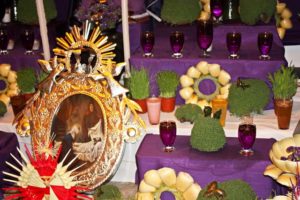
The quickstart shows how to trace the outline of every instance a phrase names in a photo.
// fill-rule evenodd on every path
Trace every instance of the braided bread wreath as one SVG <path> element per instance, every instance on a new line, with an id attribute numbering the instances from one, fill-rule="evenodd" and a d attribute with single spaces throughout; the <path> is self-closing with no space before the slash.
<path id="1" fill-rule="evenodd" d="M 171 192 L 174 196 L 176 200 L 196 200 L 201 189 L 200 185 L 194 182 L 194 180 L 191 175 L 185 172 L 179 172 L 177 176 L 175 170 L 171 168 L 166 167 L 156 170 L 151 170 L 147 171 L 144 175 L 144 179 L 140 182 L 139 189 L 136 200 L 159 200 L 163 192 Z"/>
<path id="2" fill-rule="evenodd" d="M 19 91 L 19 89 L 17 83 L 17 76 L 16 72 L 11 70 L 11 65 L 9 64 L 0 64 L 0 101 L 4 102 L 6 105 L 7 106 L 9 105 L 10 101 L 10 97 L 18 95 Z"/>
<path id="3" fill-rule="evenodd" d="M 180 96 L 184 99 L 186 104 L 195 104 L 199 105 L 202 109 L 206 106 L 211 106 L 211 100 L 215 98 L 219 98 L 226 99 L 228 98 L 229 90 L 231 84 L 229 83 L 231 78 L 230 74 L 221 68 L 219 64 L 209 64 L 205 61 L 200 61 L 196 66 L 192 66 L 188 69 L 187 74 L 181 76 L 180 81 L 182 88 L 179 92 Z M 215 86 L 215 91 L 210 94 L 204 94 L 199 88 L 200 83 L 205 80 L 210 80 Z"/>

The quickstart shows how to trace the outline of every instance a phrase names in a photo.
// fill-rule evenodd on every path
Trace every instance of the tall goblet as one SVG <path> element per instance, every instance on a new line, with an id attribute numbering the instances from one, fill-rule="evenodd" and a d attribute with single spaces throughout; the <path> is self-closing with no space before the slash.
<path id="1" fill-rule="evenodd" d="M 7 30 L 1 28 L 0 31 L 0 55 L 4 55 L 8 54 L 7 48 L 8 44 L 8 40 L 9 42 L 8 37 Z"/>
<path id="2" fill-rule="evenodd" d="M 216 24 L 220 23 L 220 17 L 221 17 L 223 13 L 222 0 L 210 0 L 210 6 L 211 12 L 214 18 L 213 18 L 215 23 L 218 23 Z"/>
<path id="3" fill-rule="evenodd" d="M 175 150 L 175 147 L 173 146 L 176 138 L 176 125 L 175 121 L 164 121 L 159 124 L 160 137 L 161 139 L 163 144 L 165 145 L 164 150 L 166 152 L 171 152 Z"/>
<path id="4" fill-rule="evenodd" d="M 154 33 L 150 31 L 146 31 L 141 34 L 141 36 L 140 40 L 142 48 L 144 52 L 143 56 L 146 57 L 152 57 L 153 55 L 152 50 L 155 42 Z"/>
<path id="5" fill-rule="evenodd" d="M 181 52 L 183 48 L 184 40 L 184 34 L 182 32 L 176 31 L 174 32 L 172 32 L 170 36 L 170 40 L 171 46 L 173 52 L 172 57 L 175 58 L 182 58 L 183 56 L 183 54 Z"/>
<path id="6" fill-rule="evenodd" d="M 35 53 L 32 50 L 34 42 L 34 33 L 33 29 L 25 29 L 23 33 L 22 32 L 21 37 L 22 43 L 23 45 L 26 50 L 25 53 L 27 55 L 31 55 Z"/>
<path id="7" fill-rule="evenodd" d="M 231 59 L 238 59 L 239 57 L 238 52 L 240 48 L 241 42 L 241 33 L 235 32 L 229 32 L 231 33 L 227 33 L 226 40 L 227 48 L 230 54 L 229 57 Z"/>
<path id="8" fill-rule="evenodd" d="M 203 50 L 203 57 L 208 57 L 210 56 L 207 50 L 210 46 L 212 42 L 213 38 L 213 24 L 211 20 L 200 20 L 197 27 L 197 41 L 200 48 L 201 49 Z"/>
<path id="9" fill-rule="evenodd" d="M 259 57 L 259 59 L 265 60 L 269 60 L 271 57 L 270 58 L 269 53 L 272 47 L 273 39 L 273 34 L 270 32 L 263 32 L 258 34 L 258 47 L 261 54 Z"/>

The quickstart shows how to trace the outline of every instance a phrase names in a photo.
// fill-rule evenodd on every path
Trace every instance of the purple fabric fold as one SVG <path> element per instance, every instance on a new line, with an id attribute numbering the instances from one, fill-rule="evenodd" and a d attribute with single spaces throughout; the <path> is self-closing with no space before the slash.
<path id="1" fill-rule="evenodd" d="M 270 164 L 269 157 L 269 151 L 272 145 L 276 141 L 273 139 L 256 139 L 255 143 L 253 148 L 255 152 L 253 156 L 249 157 L 239 155 L 240 145 L 237 138 L 227 138 L 227 143 L 224 148 L 217 152 L 202 152 L 192 149 L 189 143 L 190 136 L 177 136 L 175 143 L 176 150 L 171 153 L 166 153 L 162 151 L 163 145 L 158 135 L 147 134 L 141 144 L 136 154 L 137 172 L 137 178 L 138 182 L 142 180 L 146 171 L 153 169 L 158 169 L 164 167 L 169 167 L 174 168 L 177 173 L 181 171 L 188 172 L 201 187 L 203 187 L 214 180 L 219 181 L 223 181 L 233 179 L 241 179 L 250 184 L 258 196 L 265 199 L 265 198 L 269 197 L 272 191 L 272 179 L 263 175 L 266 166 Z"/>

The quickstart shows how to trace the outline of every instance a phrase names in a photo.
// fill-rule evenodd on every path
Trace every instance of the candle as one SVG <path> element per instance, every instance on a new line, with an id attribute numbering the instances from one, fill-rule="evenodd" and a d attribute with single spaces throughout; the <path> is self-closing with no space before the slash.
<path id="1" fill-rule="evenodd" d="M 129 32 L 128 15 L 128 0 L 122 0 L 121 6 L 122 8 L 122 23 L 123 37 L 124 55 L 124 59 L 126 64 L 125 69 L 125 75 L 127 78 L 130 74 L 129 60 L 130 56 L 130 49 Z"/>
<path id="2" fill-rule="evenodd" d="M 42 42 L 44 55 L 44 59 L 46 60 L 50 60 L 50 52 L 48 36 L 47 31 L 47 23 L 45 15 L 44 6 L 43 0 L 36 0 L 36 4 L 38 17 L 39 21 L 40 31 Z"/>

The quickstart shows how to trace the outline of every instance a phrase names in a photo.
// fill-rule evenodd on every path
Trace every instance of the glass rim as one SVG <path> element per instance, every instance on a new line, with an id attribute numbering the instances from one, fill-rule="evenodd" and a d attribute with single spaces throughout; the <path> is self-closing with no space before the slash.
<path id="1" fill-rule="evenodd" d="M 269 31 L 265 31 L 263 32 L 259 32 L 258 35 L 272 35 L 273 37 L 273 33 Z"/>
<path id="2" fill-rule="evenodd" d="M 174 120 L 164 120 L 160 122 L 159 125 L 164 127 L 168 127 L 173 124 L 175 124 L 176 127 L 176 121 Z"/>
<path id="3" fill-rule="evenodd" d="M 231 31 L 233 32 L 228 32 L 227 35 L 231 34 L 232 35 L 240 35 L 241 37 L 242 33 L 237 31 Z"/>
<path id="4" fill-rule="evenodd" d="M 185 34 L 181 31 L 173 31 L 172 30 L 171 35 L 176 34 L 180 35 L 184 35 Z"/>

